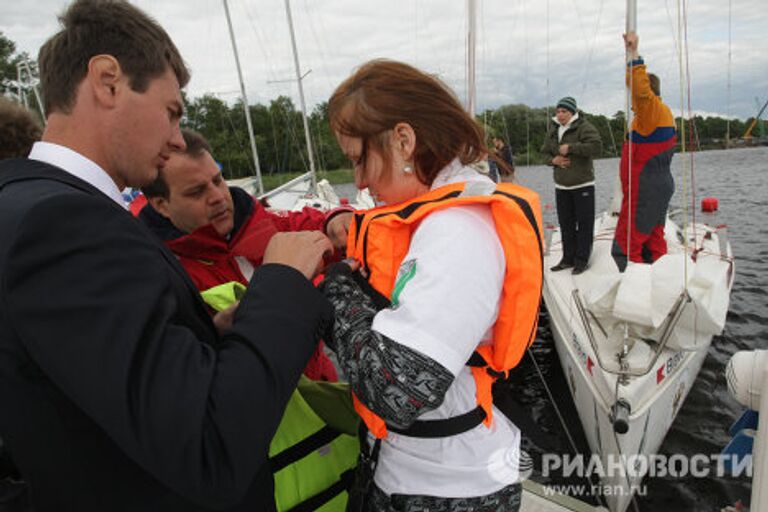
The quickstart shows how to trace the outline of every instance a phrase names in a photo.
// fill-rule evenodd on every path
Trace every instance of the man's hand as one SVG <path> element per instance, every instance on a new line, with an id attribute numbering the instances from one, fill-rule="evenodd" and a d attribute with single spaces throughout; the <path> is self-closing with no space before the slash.
<path id="1" fill-rule="evenodd" d="M 562 156 L 567 156 L 568 154 L 569 149 L 569 145 L 567 144 L 561 144 L 559 147 L 559 154 Z"/>
<path id="2" fill-rule="evenodd" d="M 623 35 L 624 40 L 625 44 L 625 48 L 628 55 L 634 60 L 639 57 L 638 50 L 639 52 L 639 37 L 635 31 L 631 31 Z"/>
<path id="3" fill-rule="evenodd" d="M 311 280 L 323 266 L 323 256 L 327 253 L 333 253 L 333 247 L 330 240 L 325 235 L 318 231 L 301 231 L 299 232 L 283 232 L 275 234 L 271 239 L 265 251 L 263 259 L 263 264 L 274 263 L 283 264 L 294 268 Z"/>
<path id="4" fill-rule="evenodd" d="M 215 314 L 213 318 L 213 322 L 220 336 L 232 328 L 235 313 L 239 305 L 239 301 L 227 308 Z"/>
<path id="5" fill-rule="evenodd" d="M 342 212 L 333 216 L 326 226 L 326 233 L 334 247 L 341 250 L 346 248 L 348 236 L 348 230 L 353 214 L 352 212 Z"/>
<path id="6" fill-rule="evenodd" d="M 551 162 L 553 166 L 561 168 L 566 168 L 570 167 L 571 164 L 570 159 L 564 156 L 559 155 L 555 157 L 554 157 Z"/>

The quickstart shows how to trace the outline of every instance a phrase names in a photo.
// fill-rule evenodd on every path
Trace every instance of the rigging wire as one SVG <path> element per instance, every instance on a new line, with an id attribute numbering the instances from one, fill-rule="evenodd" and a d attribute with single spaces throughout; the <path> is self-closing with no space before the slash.
<path id="1" fill-rule="evenodd" d="M 579 10 L 577 0 L 572 0 L 573 8 L 577 15 L 579 22 L 580 28 L 585 37 L 585 42 L 587 53 L 586 63 L 583 65 L 584 75 L 582 85 L 581 96 L 583 97 L 586 93 L 587 88 L 592 69 L 591 65 L 594 52 L 596 46 L 599 38 L 602 15 L 603 14 L 604 0 L 600 1 L 597 18 L 595 25 L 594 32 L 590 42 L 586 37 L 586 32 L 580 11 Z"/>
<path id="2" fill-rule="evenodd" d="M 329 33 L 323 22 L 323 17 L 314 13 L 311 9 L 309 2 L 304 0 L 304 7 L 306 14 L 306 21 L 309 26 L 313 41 L 315 42 L 315 48 L 319 55 L 320 65 L 318 66 L 323 72 L 319 74 L 324 78 L 328 90 L 333 90 L 336 85 L 331 82 L 328 61 L 328 54 L 329 54 L 327 41 L 320 35 Z M 316 20 L 320 27 L 320 33 L 316 28 Z"/>
<path id="3" fill-rule="evenodd" d="M 633 68 L 631 64 L 633 58 L 629 51 L 625 51 L 624 67 L 626 79 L 625 96 L 625 139 L 627 146 L 627 189 L 628 197 L 623 199 L 621 209 L 623 214 L 624 207 L 626 206 L 626 217 L 627 221 L 626 230 L 626 247 L 627 266 L 631 261 L 631 227 L 633 224 L 633 212 L 631 206 L 631 201 L 633 190 L 633 164 L 634 142 L 632 135 L 632 124 L 634 119 L 633 112 L 633 97 L 632 92 L 634 84 L 634 77 Z M 631 28 L 627 25 L 625 33 Z"/>
<path id="4" fill-rule="evenodd" d="M 530 134 L 530 108 L 525 108 L 525 115 L 526 139 L 526 166 L 530 166 L 531 151 L 530 150 L 531 143 Z M 528 29 L 528 24 L 523 24 L 524 42 L 524 76 L 529 76 L 529 64 Z M 525 6 L 526 0 L 521 0 L 521 18 L 525 20 Z M 545 130 L 547 125 L 545 121 Z"/>
<path id="5" fill-rule="evenodd" d="M 689 144 L 691 148 L 701 147 L 694 144 L 694 135 L 698 138 L 698 133 L 696 129 L 691 100 L 691 80 L 688 38 L 687 0 L 682 0 L 683 14 L 683 33 L 682 37 L 684 41 L 685 74 L 684 78 L 685 80 L 687 103 L 687 109 L 689 128 Z M 695 164 L 694 152 L 689 151 L 688 159 L 690 164 L 690 208 L 691 224 L 694 228 L 694 242 L 696 239 L 696 199 L 695 176 L 694 168 Z"/>
<path id="6" fill-rule="evenodd" d="M 688 183 L 686 171 L 686 163 L 688 156 L 686 148 L 685 97 L 685 83 L 684 54 L 687 48 L 684 48 L 684 39 L 685 34 L 683 29 L 684 13 L 685 6 L 683 0 L 677 0 L 676 4 L 677 10 L 677 39 L 679 42 L 677 49 L 679 80 L 680 104 L 680 148 L 681 170 L 683 185 L 682 201 L 683 223 L 683 242 L 684 254 L 689 254 L 688 237 L 686 233 L 688 226 L 689 209 L 687 189 Z M 684 269 L 683 282 L 684 288 L 687 292 L 687 287 L 689 268 L 687 256 L 684 260 Z"/>
<path id="7" fill-rule="evenodd" d="M 730 132 L 731 110 L 731 78 L 732 56 L 732 0 L 729 0 L 728 7 L 728 54 L 727 77 L 727 104 L 726 127 L 726 149 L 730 148 Z"/>
<path id="8" fill-rule="evenodd" d="M 676 15 L 672 13 L 669 2 L 672 1 L 673 3 L 677 0 L 665 0 L 665 6 L 667 17 L 667 21 L 669 25 L 669 29 L 668 31 L 672 38 L 675 50 L 669 57 L 672 61 L 672 65 L 674 66 L 678 54 L 680 41 L 678 39 L 678 25 L 676 21 Z"/>
<path id="9" fill-rule="evenodd" d="M 550 4 L 548 0 L 546 2 L 546 108 L 547 126 L 549 125 L 548 121 L 550 117 L 550 105 L 551 101 L 550 82 Z"/>
<path id="10" fill-rule="evenodd" d="M 262 55 L 262 63 L 266 65 L 268 76 L 268 81 L 271 80 L 276 81 L 278 76 L 273 64 L 275 58 L 268 51 L 267 39 L 262 30 L 260 25 L 256 23 L 255 19 L 248 6 L 248 2 L 244 2 L 243 7 L 249 25 L 257 41 L 256 46 Z"/>
<path id="11" fill-rule="evenodd" d="M 282 70 L 279 71 L 274 63 L 276 59 L 273 52 L 269 51 L 268 39 L 264 33 L 261 25 L 256 22 L 249 7 L 248 2 L 244 2 L 243 7 L 250 27 L 257 40 L 257 46 L 263 57 L 263 64 L 266 66 L 267 76 L 266 84 L 283 82 L 287 81 L 279 78 L 283 73 L 287 74 L 289 73 Z M 301 148 L 300 138 L 289 124 L 288 131 L 289 140 L 302 156 L 302 165 L 307 166 Z M 279 173 L 281 168 L 280 163 L 282 160 L 278 152 L 276 152 L 276 161 L 278 165 Z M 293 103 L 291 93 L 285 94 L 278 94 L 278 96 L 284 96 L 290 98 Z M 268 102 L 274 101 L 262 96 L 263 99 Z M 280 114 L 287 118 L 287 114 L 283 113 L 281 108 Z M 286 156 L 284 161 L 289 162 L 291 159 Z M 274 122 L 274 116 L 270 116 L 270 120 Z M 273 144 L 277 145 L 277 140 L 275 139 Z"/>

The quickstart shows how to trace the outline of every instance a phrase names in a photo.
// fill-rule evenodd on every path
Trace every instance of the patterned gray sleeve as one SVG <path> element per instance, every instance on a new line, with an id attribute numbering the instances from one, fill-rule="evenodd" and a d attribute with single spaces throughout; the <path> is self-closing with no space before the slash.
<path id="1" fill-rule="evenodd" d="M 388 424 L 399 429 L 407 428 L 423 413 L 436 408 L 441 404 L 454 377 L 447 369 L 437 362 L 371 329 L 373 320 L 377 312 L 373 302 L 350 277 L 343 275 L 332 275 L 322 285 L 323 292 L 335 309 L 335 320 L 333 328 L 333 344 L 340 362 L 348 377 L 352 389 L 361 401 Z"/>

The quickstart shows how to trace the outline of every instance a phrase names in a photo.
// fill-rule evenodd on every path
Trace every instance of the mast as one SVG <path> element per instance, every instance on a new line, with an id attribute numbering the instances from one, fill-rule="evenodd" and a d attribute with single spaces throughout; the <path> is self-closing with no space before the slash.
<path id="1" fill-rule="evenodd" d="M 476 102 L 475 64 L 476 34 L 476 0 L 467 0 L 468 19 L 467 38 L 467 60 L 466 71 L 467 103 L 466 107 L 469 114 L 473 119 L 475 118 Z"/>
<path id="2" fill-rule="evenodd" d="M 626 22 L 625 33 L 636 32 L 637 28 L 637 0 L 626 0 Z M 625 133 L 628 134 L 631 130 L 632 113 L 631 104 L 631 84 L 627 84 L 627 88 L 626 99 L 627 99 L 625 117 L 626 125 L 626 129 Z M 626 52 L 625 57 L 625 62 L 629 63 L 631 59 L 629 52 Z M 630 81 L 632 76 L 630 73 Z"/>
<path id="3" fill-rule="evenodd" d="M 250 142 L 255 168 L 257 185 L 256 189 L 257 195 L 262 195 L 264 191 L 260 166 L 256 145 L 251 116 L 242 74 L 238 52 L 231 21 L 227 0 L 223 0 L 223 3 L 235 59 L 241 93 L 242 100 L 249 136 Z"/>
<path id="4" fill-rule="evenodd" d="M 627 0 L 626 5 L 626 32 L 632 31 L 636 31 L 637 23 L 637 9 L 636 0 Z"/>
<path id="5" fill-rule="evenodd" d="M 633 74 L 629 72 L 629 83 L 626 84 L 625 93 L 625 110 L 624 137 L 628 144 L 629 157 L 628 160 L 630 164 L 629 173 L 633 172 L 631 167 L 633 147 L 632 140 L 630 136 L 632 123 L 632 105 L 631 82 Z M 637 11 L 636 0 L 626 0 L 625 19 L 625 34 L 631 31 L 636 32 L 637 26 Z M 621 182 L 617 173 L 614 183 L 612 199 L 609 208 L 610 212 L 616 214 L 620 213 L 623 196 Z M 625 52 L 625 69 L 631 59 L 629 52 Z M 629 232 L 625 235 L 629 238 Z"/>
<path id="6" fill-rule="evenodd" d="M 301 110 L 304 130 L 310 166 L 311 189 L 314 193 L 316 190 L 316 172 L 315 168 L 314 155 L 306 109 L 305 99 L 302 81 L 303 78 L 300 71 L 300 67 L 297 50 L 289 0 L 285 0 L 285 6 L 291 40 L 296 78 L 298 84 Z"/>

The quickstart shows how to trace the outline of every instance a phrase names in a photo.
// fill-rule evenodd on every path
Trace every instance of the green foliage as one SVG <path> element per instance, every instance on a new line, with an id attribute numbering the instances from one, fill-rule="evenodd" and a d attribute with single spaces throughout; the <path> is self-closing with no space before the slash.
<path id="1" fill-rule="evenodd" d="M 18 61 L 18 56 L 14 56 L 16 49 L 15 43 L 6 37 L 0 31 L 0 92 L 5 92 L 7 80 L 15 80 L 17 76 L 16 65 Z"/>
<path id="2" fill-rule="evenodd" d="M 540 152 L 548 127 L 551 123 L 550 119 L 554 114 L 554 107 L 544 108 L 532 108 L 525 105 L 516 104 L 503 106 L 495 110 L 488 110 L 478 117 L 478 121 L 485 126 L 489 139 L 494 136 L 500 136 L 511 145 L 514 151 L 517 165 L 531 165 L 544 163 L 544 159 Z M 723 118 L 695 116 L 692 120 L 686 120 L 686 144 L 689 150 L 724 148 L 727 131 L 727 120 Z M 601 115 L 584 113 L 585 117 L 594 125 L 599 132 L 603 141 L 603 158 L 619 157 L 625 136 L 625 112 L 617 111 L 611 118 Z M 739 120 L 731 120 L 730 125 L 730 138 L 736 139 L 743 134 L 748 124 Z M 679 117 L 676 125 L 681 126 Z"/>
<path id="3" fill-rule="evenodd" d="M 301 115 L 289 97 L 280 96 L 268 105 L 251 105 L 250 110 L 265 188 L 269 189 L 303 173 L 309 169 Z M 241 101 L 230 105 L 215 96 L 207 95 L 187 101 L 187 111 L 183 124 L 204 134 L 211 144 L 214 156 L 222 165 L 226 179 L 243 177 L 255 174 L 254 165 L 244 112 Z M 544 163 L 540 151 L 555 108 L 533 108 L 520 104 L 502 106 L 494 110 L 487 110 L 477 118 L 485 126 L 489 139 L 496 134 L 512 144 L 518 165 L 531 165 Z M 328 104 L 324 102 L 316 106 L 309 119 L 316 166 L 322 179 L 324 170 L 344 169 L 350 164 L 339 148 L 328 122 L 327 113 Z M 709 148 L 723 146 L 726 133 L 726 121 L 721 118 L 704 118 L 697 116 L 686 124 L 686 143 L 689 148 Z M 611 117 L 585 113 L 586 118 L 597 128 L 603 140 L 603 157 L 619 157 L 624 136 L 625 113 L 619 110 Z M 743 133 L 747 125 L 741 121 L 731 121 L 731 134 L 734 139 Z M 347 182 L 351 181 L 351 172 L 347 170 L 343 177 Z M 335 174 L 329 174 L 328 179 L 337 179 Z"/>
<path id="4" fill-rule="evenodd" d="M 200 132 L 207 138 L 212 148 L 214 156 L 223 166 L 224 174 L 227 179 L 243 177 L 256 174 L 242 101 L 231 105 L 212 95 L 206 95 L 187 102 L 187 107 L 183 125 Z M 263 176 L 291 174 L 296 175 L 306 172 L 309 166 L 301 114 L 296 108 L 291 99 L 285 96 L 281 96 L 270 102 L 269 106 L 251 105 L 250 110 L 260 167 Z M 318 170 L 342 168 L 346 161 L 338 146 L 327 122 L 327 104 L 320 104 L 309 117 L 310 129 L 313 140 L 315 163 Z M 282 175 L 277 181 L 288 181 Z"/>

